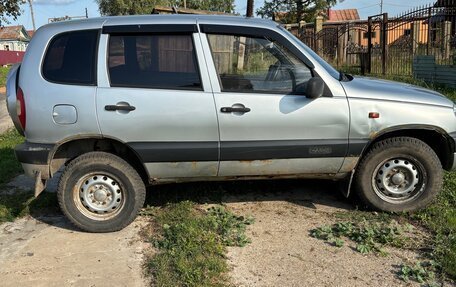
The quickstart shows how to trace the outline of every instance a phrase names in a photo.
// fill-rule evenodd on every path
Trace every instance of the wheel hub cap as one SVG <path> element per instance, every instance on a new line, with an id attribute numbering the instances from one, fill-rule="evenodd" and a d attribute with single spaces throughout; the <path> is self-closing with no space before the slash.
<path id="1" fill-rule="evenodd" d="M 88 176 L 82 180 L 82 184 L 80 185 L 79 196 L 80 202 L 85 209 L 94 214 L 110 214 L 117 211 L 123 203 L 123 194 L 121 188 L 115 180 L 109 176 L 101 174 L 97 174 Z"/>
<path id="2" fill-rule="evenodd" d="M 387 201 L 394 202 L 408 200 L 418 194 L 422 190 L 423 180 L 420 168 L 410 160 L 397 158 L 389 160 L 378 166 L 373 178 L 375 192 L 382 198 Z"/>
<path id="3" fill-rule="evenodd" d="M 99 189 L 94 192 L 94 197 L 97 201 L 101 202 L 106 200 L 107 198 L 107 192 L 103 189 Z"/>
<path id="4" fill-rule="evenodd" d="M 405 176 L 401 173 L 400 172 L 395 174 L 391 177 L 391 179 L 392 183 L 396 185 L 400 185 L 404 182 L 405 178 Z"/>

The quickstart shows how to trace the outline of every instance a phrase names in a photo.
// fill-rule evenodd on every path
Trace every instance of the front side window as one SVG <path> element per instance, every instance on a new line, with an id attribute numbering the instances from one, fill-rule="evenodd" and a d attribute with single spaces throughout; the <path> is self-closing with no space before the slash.
<path id="1" fill-rule="evenodd" d="M 118 87 L 156 88 L 171 89 L 189 89 L 201 90 L 202 87 L 197 64 L 195 52 L 191 35 L 111 35 L 109 39 L 109 47 L 108 66 L 111 86 Z"/>
<path id="2" fill-rule="evenodd" d="M 307 82 L 312 76 L 310 69 L 300 60 L 281 44 L 262 37 L 251 37 L 232 35 L 227 35 L 209 34 L 208 38 L 217 72 L 220 80 L 222 91 L 227 92 L 246 92 L 269 93 L 282 93 L 287 94 L 299 91 L 305 91 Z"/>
<path id="3" fill-rule="evenodd" d="M 63 33 L 54 37 L 49 46 L 44 60 L 42 72 L 45 79 L 52 82 L 65 84 L 88 85 L 96 85 L 96 59 L 99 30 L 87 30 L 85 31 L 79 31 Z"/>

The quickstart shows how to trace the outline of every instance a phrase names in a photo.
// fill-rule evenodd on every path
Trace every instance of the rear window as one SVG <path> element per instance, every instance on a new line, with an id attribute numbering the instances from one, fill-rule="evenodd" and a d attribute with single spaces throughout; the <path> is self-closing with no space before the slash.
<path id="1" fill-rule="evenodd" d="M 164 35 L 160 34 L 156 35 L 150 34 L 133 35 L 111 35 L 109 41 L 109 49 L 108 64 L 111 86 L 118 87 L 156 88 L 171 89 L 180 89 L 201 90 L 202 88 L 192 37 L 191 35 Z"/>
<path id="2" fill-rule="evenodd" d="M 96 59 L 98 38 L 99 30 L 87 30 L 82 31 L 69 32 L 58 35 L 52 39 L 47 51 L 43 65 L 43 76 L 47 81 L 65 84 L 88 85 L 96 85 Z"/>

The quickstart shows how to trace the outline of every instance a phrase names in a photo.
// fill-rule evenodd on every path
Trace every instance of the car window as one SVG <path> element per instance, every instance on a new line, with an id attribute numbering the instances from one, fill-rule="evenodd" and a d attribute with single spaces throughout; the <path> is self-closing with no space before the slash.
<path id="1" fill-rule="evenodd" d="M 43 65 L 42 73 L 45 79 L 49 81 L 65 84 L 96 85 L 96 59 L 98 38 L 99 30 L 86 30 L 84 31 L 79 31 L 63 33 L 53 38 L 47 50 Z"/>
<path id="2" fill-rule="evenodd" d="M 291 37 L 290 38 L 295 42 L 295 43 L 301 47 L 308 53 L 313 57 L 313 59 L 317 61 L 334 79 L 339 80 L 340 78 L 340 72 L 338 71 L 323 59 L 314 51 L 306 45 L 294 35 L 289 31 L 280 25 L 276 26 Z"/>
<path id="3" fill-rule="evenodd" d="M 189 35 L 111 35 L 109 39 L 109 46 L 108 67 L 111 85 L 117 87 L 134 87 L 153 88 L 176 89 L 192 89 L 201 90 L 202 88 L 192 37 L 189 33 Z"/>
<path id="4" fill-rule="evenodd" d="M 302 90 L 305 91 L 306 85 L 312 74 L 309 68 L 286 48 L 279 43 L 260 37 L 249 37 L 233 35 L 227 35 L 209 34 L 208 39 L 216 68 L 220 81 L 222 91 L 227 92 L 247 92 L 270 93 L 283 93 L 287 94 Z"/>

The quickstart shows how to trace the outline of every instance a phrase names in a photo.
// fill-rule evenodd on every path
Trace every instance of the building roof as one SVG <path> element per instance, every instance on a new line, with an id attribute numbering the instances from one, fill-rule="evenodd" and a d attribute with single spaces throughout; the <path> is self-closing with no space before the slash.
<path id="1" fill-rule="evenodd" d="M 328 16 L 328 21 L 333 22 L 341 21 L 358 20 L 360 19 L 359 13 L 358 13 L 357 9 L 342 9 L 338 10 L 328 9 L 328 13 L 327 18 Z"/>
<path id="2" fill-rule="evenodd" d="M 32 38 L 35 32 L 34 30 L 27 30 L 27 32 L 30 38 Z"/>
<path id="3" fill-rule="evenodd" d="M 19 26 L 12 26 L 0 27 L 0 40 L 13 40 L 24 41 L 28 41 L 30 40 L 30 36 L 22 25 L 17 25 Z"/>

